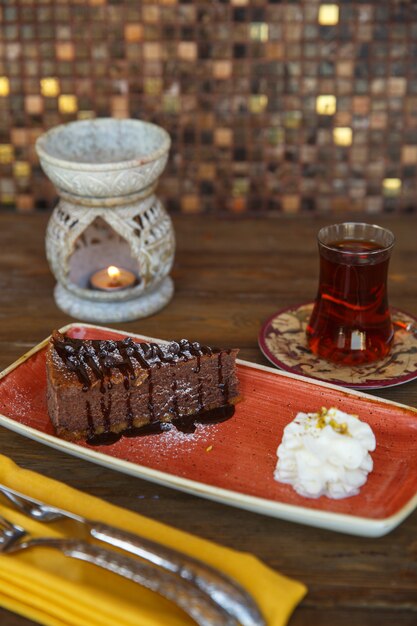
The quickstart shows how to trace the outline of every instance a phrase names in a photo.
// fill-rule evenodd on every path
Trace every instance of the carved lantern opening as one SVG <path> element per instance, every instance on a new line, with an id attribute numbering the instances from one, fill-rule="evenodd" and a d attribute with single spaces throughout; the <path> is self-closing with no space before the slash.
<path id="1" fill-rule="evenodd" d="M 101 217 L 96 217 L 75 240 L 73 250 L 68 263 L 68 281 L 76 286 L 86 289 L 91 289 L 90 278 L 98 271 L 109 266 L 127 269 L 134 273 L 138 280 L 140 276 L 139 259 L 133 255 L 128 241 L 118 233 Z"/>

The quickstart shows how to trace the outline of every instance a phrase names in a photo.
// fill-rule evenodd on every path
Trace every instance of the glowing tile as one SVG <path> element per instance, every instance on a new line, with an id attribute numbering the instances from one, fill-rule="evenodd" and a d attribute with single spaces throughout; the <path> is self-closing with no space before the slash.
<path id="1" fill-rule="evenodd" d="M 0 163 L 3 164 L 8 164 L 12 162 L 14 157 L 14 149 L 12 145 L 10 144 L 0 144 Z"/>
<path id="2" fill-rule="evenodd" d="M 214 61 L 213 70 L 213 76 L 217 79 L 227 79 L 231 77 L 232 71 L 232 65 L 231 61 L 223 60 Z"/>
<path id="3" fill-rule="evenodd" d="M 338 61 L 336 67 L 336 75 L 341 78 L 342 77 L 350 77 L 353 75 L 354 67 L 354 63 L 351 61 Z"/>
<path id="4" fill-rule="evenodd" d="M 1 76 L 0 79 L 0 95 L 1 97 L 5 97 L 9 95 L 10 91 L 10 85 L 9 78 L 5 76 Z"/>
<path id="5" fill-rule="evenodd" d="M 401 179 L 397 178 L 385 178 L 382 183 L 383 187 L 383 192 L 385 196 L 393 197 L 399 195 L 401 191 L 402 183 Z"/>
<path id="6" fill-rule="evenodd" d="M 138 23 L 130 23 L 125 25 L 124 34 L 125 40 L 130 43 L 142 41 L 143 37 L 143 28 L 142 24 Z"/>
<path id="7" fill-rule="evenodd" d="M 227 147 L 231 146 L 233 138 L 233 134 L 231 129 L 227 128 L 217 128 L 215 131 L 215 145 L 222 147 Z"/>
<path id="8" fill-rule="evenodd" d="M 250 39 L 253 41 L 266 42 L 269 38 L 269 27 L 267 23 L 261 22 L 252 22 L 249 27 L 249 31 Z"/>
<path id="9" fill-rule="evenodd" d="M 197 57 L 197 45 L 195 42 L 183 41 L 178 43 L 178 57 L 183 60 L 188 61 L 194 61 Z"/>
<path id="10" fill-rule="evenodd" d="M 142 10 L 143 20 L 148 23 L 153 23 L 157 24 L 160 19 L 160 10 L 159 6 L 153 5 L 146 5 L 141 8 L 143 9 Z"/>
<path id="11" fill-rule="evenodd" d="M 43 105 L 44 101 L 40 95 L 29 95 L 25 97 L 25 109 L 28 114 L 33 115 L 40 115 L 43 111 Z"/>
<path id="12" fill-rule="evenodd" d="M 299 211 L 300 207 L 300 197 L 296 195 L 285 195 L 282 199 L 282 207 L 284 212 L 287 213 L 295 213 Z"/>
<path id="13" fill-rule="evenodd" d="M 143 44 L 143 52 L 145 60 L 150 61 L 156 61 L 161 59 L 161 44 L 153 42 Z"/>
<path id="14" fill-rule="evenodd" d="M 11 129 L 11 143 L 15 146 L 25 146 L 30 143 L 27 129 L 21 128 L 16 127 Z"/>
<path id="15" fill-rule="evenodd" d="M 13 172 L 15 177 L 20 178 L 25 178 L 31 175 L 31 164 L 25 161 L 15 161 L 13 167 Z"/>
<path id="16" fill-rule="evenodd" d="M 58 42 L 56 45 L 56 55 L 58 60 L 65 61 L 71 61 L 75 58 L 75 53 L 74 44 L 70 42 Z"/>
<path id="17" fill-rule="evenodd" d="M 58 102 L 58 106 L 60 113 L 67 114 L 77 113 L 78 106 L 77 97 L 74 95 L 68 94 L 64 94 L 59 97 Z"/>
<path id="18" fill-rule="evenodd" d="M 321 115 L 331 115 L 335 114 L 336 110 L 337 102 L 335 95 L 321 95 L 316 98 L 316 112 Z"/>
<path id="19" fill-rule="evenodd" d="M 184 195 L 181 201 L 181 206 L 182 210 L 186 213 L 198 213 L 200 210 L 200 203 L 198 195 L 193 195 Z"/>
<path id="20" fill-rule="evenodd" d="M 40 80 L 41 94 L 46 97 L 56 97 L 60 94 L 60 89 L 59 80 L 55 78 L 50 77 L 44 78 Z"/>
<path id="21" fill-rule="evenodd" d="M 320 25 L 336 25 L 339 20 L 339 6 L 336 4 L 322 4 L 319 9 L 318 17 L 318 21 Z"/>
<path id="22" fill-rule="evenodd" d="M 350 146 L 352 143 L 352 129 L 349 127 L 337 127 L 333 129 L 333 137 L 335 145 L 344 146 Z"/>
<path id="23" fill-rule="evenodd" d="M 113 96 L 111 99 L 111 108 L 112 116 L 119 118 L 125 118 L 129 117 L 129 104 L 127 96 Z"/>
<path id="24" fill-rule="evenodd" d="M 251 95 L 249 101 L 249 106 L 250 112 L 255 113 L 262 113 L 266 110 L 268 103 L 268 99 L 267 95 L 263 94 L 257 95 Z"/>
<path id="25" fill-rule="evenodd" d="M 406 164 L 416 164 L 417 162 L 417 146 L 413 145 L 405 145 L 402 149 L 402 162 Z"/>

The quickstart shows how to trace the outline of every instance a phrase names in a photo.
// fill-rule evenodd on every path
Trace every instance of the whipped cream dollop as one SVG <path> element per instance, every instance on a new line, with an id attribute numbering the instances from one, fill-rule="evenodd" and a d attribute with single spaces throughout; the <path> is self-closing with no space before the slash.
<path id="1" fill-rule="evenodd" d="M 274 474 L 276 480 L 283 483 L 291 484 L 297 493 L 305 497 L 317 498 L 323 495 L 336 499 L 348 497 L 358 494 L 361 486 L 365 484 L 369 473 L 373 468 L 373 462 L 369 452 L 375 450 L 376 440 L 370 425 L 363 422 L 355 415 L 351 415 L 335 408 L 326 409 L 322 408 L 319 413 L 298 413 L 293 421 L 285 427 L 282 441 L 277 450 L 278 460 Z"/>

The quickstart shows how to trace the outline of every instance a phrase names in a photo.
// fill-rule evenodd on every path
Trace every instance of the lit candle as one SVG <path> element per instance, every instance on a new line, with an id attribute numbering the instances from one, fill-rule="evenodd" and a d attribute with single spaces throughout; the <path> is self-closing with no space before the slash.
<path id="1" fill-rule="evenodd" d="M 114 266 L 109 266 L 109 267 L 99 270 L 92 275 L 90 279 L 91 288 L 103 291 L 115 291 L 134 286 L 137 281 L 137 279 L 134 273 L 128 270 Z"/>

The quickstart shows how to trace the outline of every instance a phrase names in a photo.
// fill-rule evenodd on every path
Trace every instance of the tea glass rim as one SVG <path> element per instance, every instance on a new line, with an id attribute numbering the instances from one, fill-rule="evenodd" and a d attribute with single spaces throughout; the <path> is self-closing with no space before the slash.
<path id="1" fill-rule="evenodd" d="M 317 235 L 317 240 L 320 246 L 330 251 L 339 253 L 341 255 L 348 257 L 353 257 L 364 254 L 364 251 L 360 252 L 356 250 L 347 250 L 334 247 L 323 241 L 323 232 L 333 227 L 362 226 L 372 228 L 381 232 L 387 233 L 390 238 L 390 243 L 386 245 L 380 244 L 384 247 L 372 250 L 367 250 L 366 253 L 367 257 L 374 257 L 384 253 L 390 252 L 394 246 L 395 242 L 395 236 L 391 230 L 381 226 L 364 222 L 342 222 L 340 223 L 336 223 L 325 226 L 320 229 Z"/>

